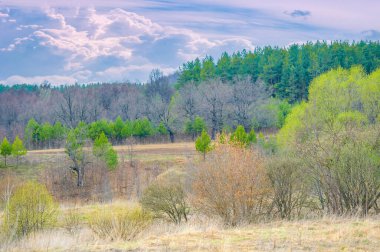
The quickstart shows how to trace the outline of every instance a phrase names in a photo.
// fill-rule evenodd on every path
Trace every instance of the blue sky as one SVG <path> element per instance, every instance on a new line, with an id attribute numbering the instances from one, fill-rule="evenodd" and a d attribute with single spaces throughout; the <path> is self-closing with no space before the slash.
<path id="1" fill-rule="evenodd" d="M 137 1 L 115 0 L 52 0 L 48 1 L 20 0 L 0 0 L 0 83 L 6 84 L 25 83 L 39 84 L 46 80 L 54 84 L 126 81 L 146 81 L 151 70 L 157 68 L 168 74 L 176 71 L 181 64 L 194 58 L 210 55 L 216 58 L 224 51 L 232 52 L 243 49 L 252 50 L 257 46 L 271 45 L 286 46 L 293 43 L 321 40 L 380 40 L 380 1 L 374 0 L 348 1 L 350 0 L 289 1 L 269 0 L 264 1 L 226 0 L 213 1 L 209 0 L 178 1 L 164 0 L 143 0 Z"/>

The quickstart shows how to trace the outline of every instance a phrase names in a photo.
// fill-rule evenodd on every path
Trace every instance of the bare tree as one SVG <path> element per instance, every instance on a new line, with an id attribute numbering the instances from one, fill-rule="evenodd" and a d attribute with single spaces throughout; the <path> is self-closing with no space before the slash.
<path id="1" fill-rule="evenodd" d="M 255 109 L 255 107 L 260 106 L 263 102 L 269 98 L 269 93 L 266 89 L 264 83 L 260 81 L 253 83 L 250 78 L 245 78 L 236 79 L 234 84 L 232 88 L 231 107 L 231 111 L 230 118 L 234 121 L 236 125 L 243 125 L 246 130 L 250 129 L 252 125 L 252 113 Z"/>
<path id="2" fill-rule="evenodd" d="M 204 116 L 211 127 L 211 135 L 212 139 L 215 139 L 216 133 L 221 132 L 227 115 L 227 109 L 231 95 L 231 87 L 226 84 L 224 84 L 219 80 L 210 80 L 200 86 L 200 94 L 202 97 L 202 111 L 204 114 Z"/>
<path id="3" fill-rule="evenodd" d="M 90 97 L 87 96 L 79 86 L 65 86 L 61 94 L 61 97 L 59 103 L 59 107 L 57 113 L 58 118 L 62 120 L 67 125 L 73 129 L 80 121 L 88 122 L 89 116 L 89 106 L 88 102 Z"/>
<path id="4" fill-rule="evenodd" d="M 191 82 L 192 83 L 189 83 L 179 90 L 178 95 L 175 100 L 175 108 L 177 112 L 180 116 L 182 118 L 189 121 L 193 121 L 196 115 L 200 114 L 200 98 L 199 91 L 195 83 Z"/>

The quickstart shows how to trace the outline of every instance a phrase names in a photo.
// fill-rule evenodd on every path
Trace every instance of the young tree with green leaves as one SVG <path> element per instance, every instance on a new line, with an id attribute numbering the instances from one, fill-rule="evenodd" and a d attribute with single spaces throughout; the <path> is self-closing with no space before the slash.
<path id="1" fill-rule="evenodd" d="M 66 140 L 65 151 L 68 156 L 72 160 L 73 164 L 70 169 L 77 174 L 77 187 L 84 187 L 84 178 L 85 168 L 88 163 L 87 156 L 83 149 L 87 136 L 87 126 L 83 123 L 79 123 L 76 129 L 71 129 L 68 134 Z"/>
<path id="2" fill-rule="evenodd" d="M 16 137 L 12 145 L 12 151 L 11 149 L 12 156 L 16 157 L 16 161 L 18 167 L 19 164 L 19 158 L 22 156 L 26 155 L 27 151 L 23 144 L 22 140 L 17 136 Z"/>
<path id="3" fill-rule="evenodd" d="M 212 150 L 211 138 L 205 130 L 203 130 L 200 136 L 196 139 L 195 144 L 196 150 L 202 153 L 203 155 L 203 156 L 204 161 L 206 157 L 206 153 L 207 153 Z"/>
<path id="4" fill-rule="evenodd" d="M 112 124 L 112 134 L 113 139 L 115 139 L 120 144 L 123 139 L 123 135 L 122 133 L 124 125 L 125 125 L 124 122 L 120 116 L 118 116 L 114 122 Z"/>
<path id="5" fill-rule="evenodd" d="M 41 127 L 39 123 L 37 122 L 36 122 L 33 118 L 29 120 L 25 128 L 25 140 L 29 149 L 32 145 L 34 147 L 39 143 L 40 139 L 40 135 Z"/>
<path id="6" fill-rule="evenodd" d="M 249 146 L 257 141 L 255 132 L 253 129 L 247 134 L 243 126 L 239 124 L 234 133 L 231 134 L 230 139 L 230 143 L 234 145 L 236 145 L 243 148 L 249 147 Z"/>
<path id="7" fill-rule="evenodd" d="M 5 168 L 7 165 L 7 157 L 12 154 L 12 147 L 10 143 L 9 142 L 6 137 L 5 137 L 2 142 L 0 146 L 0 153 L 4 158 L 4 162 Z"/>
<path id="8" fill-rule="evenodd" d="M 198 116 L 196 116 L 193 121 L 188 121 L 185 125 L 185 133 L 193 135 L 192 136 L 193 141 L 197 135 L 198 136 L 202 131 L 207 129 L 206 124 L 203 118 Z"/>
<path id="9" fill-rule="evenodd" d="M 118 161 L 117 152 L 113 149 L 111 144 L 109 142 L 103 131 L 98 138 L 94 140 L 93 149 L 93 154 L 99 159 L 104 161 L 107 166 L 107 168 L 111 170 L 115 169 L 118 163 Z"/>
<path id="10" fill-rule="evenodd" d="M 104 160 L 106 164 L 108 169 L 111 170 L 117 169 L 116 168 L 118 164 L 118 156 L 116 151 L 115 151 L 112 147 L 108 149 L 105 155 L 105 159 Z"/>
<path id="11" fill-rule="evenodd" d="M 99 136 L 95 139 L 93 146 L 93 155 L 99 158 L 103 158 L 108 150 L 111 146 L 111 145 L 108 140 L 108 139 L 104 133 L 105 132 L 101 132 Z"/>

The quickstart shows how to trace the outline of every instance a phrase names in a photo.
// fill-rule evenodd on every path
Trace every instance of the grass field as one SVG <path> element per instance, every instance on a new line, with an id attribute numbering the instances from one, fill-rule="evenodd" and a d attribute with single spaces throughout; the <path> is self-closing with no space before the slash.
<path id="1" fill-rule="evenodd" d="M 237 228 L 225 228 L 216 221 L 193 218 L 188 223 L 179 225 L 157 222 L 133 241 L 113 241 L 97 239 L 88 228 L 82 228 L 75 233 L 69 233 L 61 228 L 45 231 L 24 239 L 9 246 L 7 251 L 378 251 L 380 244 L 380 219 L 331 218 L 326 217 L 321 219 L 300 221 L 278 221 L 249 225 Z"/>

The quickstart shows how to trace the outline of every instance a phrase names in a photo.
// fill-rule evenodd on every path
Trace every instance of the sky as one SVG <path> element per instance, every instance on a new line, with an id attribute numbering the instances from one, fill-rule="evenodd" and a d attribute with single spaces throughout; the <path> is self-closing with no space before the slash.
<path id="1" fill-rule="evenodd" d="M 346 40 L 351 41 L 380 39 L 380 0 L 288 0 L 214 0 L 189 0 L 185 1 L 159 0 L 74 0 L 0 0 L 0 83 L 8 85 L 21 83 L 38 84 L 47 81 L 54 85 L 81 83 L 106 82 L 146 82 L 151 70 L 158 68 L 168 75 L 176 71 L 184 62 L 209 55 L 216 59 L 225 51 L 232 53 L 238 50 L 254 50 L 255 47 L 268 45 L 285 47 L 291 44 L 320 40 Z"/>

